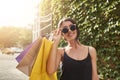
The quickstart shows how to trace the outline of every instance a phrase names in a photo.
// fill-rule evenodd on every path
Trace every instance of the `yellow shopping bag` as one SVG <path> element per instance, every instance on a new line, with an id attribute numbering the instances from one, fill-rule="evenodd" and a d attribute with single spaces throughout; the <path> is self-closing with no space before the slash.
<path id="1" fill-rule="evenodd" d="M 49 53 L 51 49 L 52 44 L 53 42 L 49 40 L 48 40 L 45 38 L 43 38 L 42 41 L 42 43 L 38 54 L 35 62 L 30 76 L 30 80 L 57 80 L 57 76 L 56 73 L 52 75 L 48 75 L 46 71 L 46 64 Z"/>

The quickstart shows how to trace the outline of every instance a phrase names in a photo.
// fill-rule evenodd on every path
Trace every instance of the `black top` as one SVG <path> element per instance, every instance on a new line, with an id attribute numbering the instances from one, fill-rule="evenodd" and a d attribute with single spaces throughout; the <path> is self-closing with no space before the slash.
<path id="1" fill-rule="evenodd" d="M 65 53 L 67 52 L 64 52 L 63 60 L 62 65 L 62 74 L 60 80 L 92 80 L 92 68 L 91 57 L 89 53 L 89 48 L 88 50 L 88 54 L 86 58 L 82 60 L 76 60 L 70 57 Z"/>

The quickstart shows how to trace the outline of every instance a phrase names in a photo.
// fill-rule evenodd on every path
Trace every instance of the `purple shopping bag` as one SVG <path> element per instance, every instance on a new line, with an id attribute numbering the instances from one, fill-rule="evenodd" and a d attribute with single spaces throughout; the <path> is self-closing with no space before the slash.
<path id="1" fill-rule="evenodd" d="M 26 47 L 16 58 L 16 61 L 19 63 L 25 55 L 27 52 L 31 47 L 34 43 L 32 43 Z"/>

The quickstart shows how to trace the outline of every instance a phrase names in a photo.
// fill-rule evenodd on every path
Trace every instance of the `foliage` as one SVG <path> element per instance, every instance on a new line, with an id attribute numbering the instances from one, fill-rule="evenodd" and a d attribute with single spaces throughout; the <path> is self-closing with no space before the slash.
<path id="1" fill-rule="evenodd" d="M 120 20 L 120 0 L 52 0 L 51 2 L 51 6 L 53 14 L 53 26 L 56 27 L 57 27 L 58 21 L 63 17 L 70 17 L 75 19 L 79 28 L 81 33 L 79 38 L 81 42 L 82 43 L 86 45 L 90 45 L 95 47 L 97 51 L 98 63 L 98 73 L 101 78 L 101 80 L 120 80 L 120 59 Z M 63 42 L 62 40 L 60 46 L 64 46 L 65 44 L 64 40 Z"/>
<path id="2" fill-rule="evenodd" d="M 50 13 L 51 13 L 51 3 L 50 5 L 51 1 L 52 0 L 42 0 L 39 6 L 40 12 L 40 16 L 44 16 Z"/>
<path id="3" fill-rule="evenodd" d="M 24 47 L 31 43 L 32 39 L 32 31 L 28 29 L 23 28 L 11 27 L 1 27 L 0 30 L 0 35 L 1 33 L 0 40 L 0 48 L 9 47 L 14 47 L 12 46 L 20 47 Z"/>

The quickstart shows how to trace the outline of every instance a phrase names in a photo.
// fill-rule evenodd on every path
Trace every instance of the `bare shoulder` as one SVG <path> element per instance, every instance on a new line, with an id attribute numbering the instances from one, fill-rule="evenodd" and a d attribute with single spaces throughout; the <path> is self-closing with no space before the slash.
<path id="1" fill-rule="evenodd" d="M 60 54 L 62 56 L 64 53 L 64 48 L 58 48 L 58 54 Z"/>
<path id="2" fill-rule="evenodd" d="M 94 47 L 90 46 L 89 47 L 89 52 L 92 58 L 96 58 L 96 49 Z"/>

